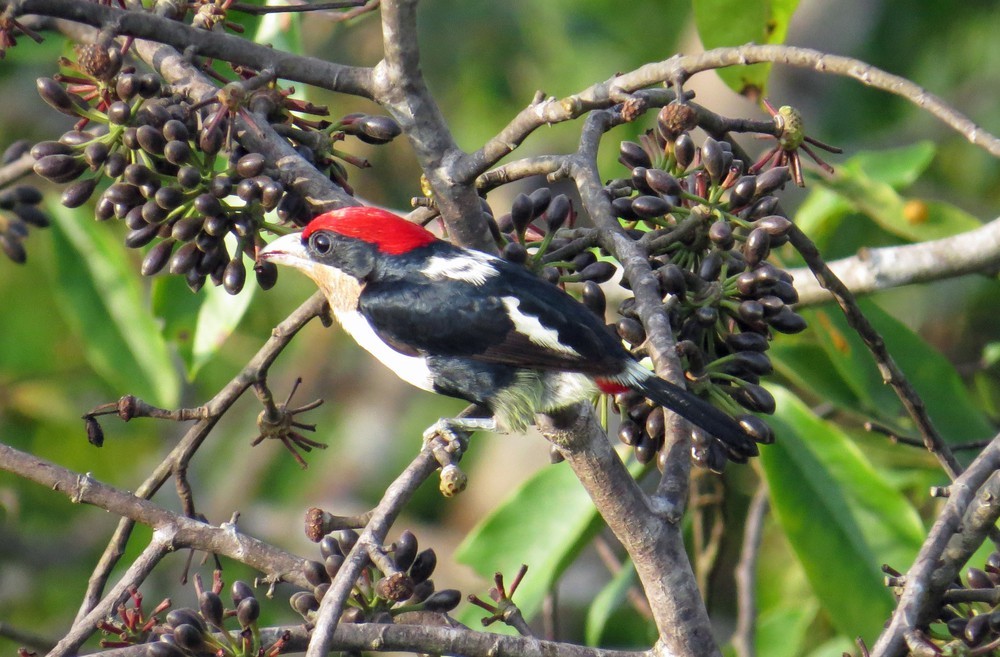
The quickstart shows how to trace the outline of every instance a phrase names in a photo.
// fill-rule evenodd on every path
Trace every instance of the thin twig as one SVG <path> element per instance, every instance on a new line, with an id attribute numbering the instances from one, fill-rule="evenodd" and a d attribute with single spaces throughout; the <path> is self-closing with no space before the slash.
<path id="1" fill-rule="evenodd" d="M 333 638 L 346 602 L 362 570 L 368 562 L 368 551 L 373 546 L 382 545 L 395 519 L 416 490 L 439 466 L 431 448 L 425 447 L 403 472 L 390 484 L 378 506 L 374 509 L 371 519 L 359 537 L 324 596 L 317 614 L 314 633 L 306 652 L 306 657 L 325 657 L 331 649 Z"/>
<path id="2" fill-rule="evenodd" d="M 891 356 L 881 336 L 861 311 L 853 294 L 828 267 L 815 245 L 797 226 L 793 225 L 788 234 L 791 243 L 803 258 L 820 284 L 831 292 L 843 311 L 848 322 L 862 339 L 872 354 L 885 383 L 891 386 L 916 424 L 926 447 L 938 460 L 951 479 L 955 479 L 962 471 L 962 467 L 933 425 L 922 399 Z"/>
<path id="3" fill-rule="evenodd" d="M 735 570 L 737 597 L 737 624 L 731 642 L 738 657 L 756 657 L 755 643 L 757 624 L 757 609 L 756 572 L 764 524 L 769 508 L 768 488 L 761 482 L 752 499 L 746 516 L 742 546 L 738 563 Z"/>
<path id="4" fill-rule="evenodd" d="M 46 652 L 50 651 L 55 646 L 55 642 L 48 639 L 23 630 L 8 623 L 0 621 L 0 636 L 26 648 Z"/>
<path id="5" fill-rule="evenodd" d="M 154 567 L 172 550 L 172 538 L 169 531 L 155 531 L 151 541 L 139 556 L 129 567 L 116 584 L 100 602 L 91 609 L 89 613 L 76 621 L 71 629 L 48 654 L 47 657 L 63 657 L 76 653 L 85 641 L 97 631 L 97 622 L 103 619 L 128 598 L 130 589 L 138 588 L 149 575 Z"/>
<path id="6" fill-rule="evenodd" d="M 323 295 L 317 292 L 274 329 L 271 337 L 251 359 L 243 369 L 205 405 L 211 415 L 193 425 L 167 456 L 135 491 L 137 497 L 148 499 L 152 497 L 172 474 L 178 463 L 186 463 L 206 438 L 217 421 L 250 387 L 270 365 L 300 329 L 324 310 L 325 302 Z M 111 572 L 122 556 L 136 521 L 125 513 L 123 516 L 91 576 L 77 618 L 81 617 L 90 611 L 97 602 Z"/>
<path id="7" fill-rule="evenodd" d="M 810 49 L 780 45 L 749 45 L 729 48 L 719 48 L 692 55 L 677 55 L 665 60 L 644 65 L 635 70 L 620 74 L 564 98 L 537 98 L 492 139 L 462 162 L 459 170 L 455 172 L 458 179 L 474 178 L 487 170 L 522 143 L 529 135 L 540 127 L 574 119 L 596 109 L 607 109 L 619 102 L 618 95 L 631 93 L 660 84 L 679 84 L 699 72 L 732 66 L 743 66 L 755 63 L 772 63 L 812 69 L 820 73 L 850 77 L 866 85 L 903 98 L 934 116 L 961 134 L 970 142 L 1000 158 L 1000 138 L 983 129 L 938 97 L 907 79 L 888 73 L 858 59 L 833 55 Z"/>
<path id="8" fill-rule="evenodd" d="M 364 6 L 364 0 L 342 0 L 344 1 L 326 2 L 307 4 L 269 5 L 261 6 L 242 3 L 233 3 L 229 6 L 230 10 L 238 11 L 251 15 L 262 15 L 278 13 L 296 13 L 313 12 L 356 8 Z"/>
<path id="9" fill-rule="evenodd" d="M 28 151 L 18 158 L 7 164 L 0 167 L 0 186 L 4 186 L 14 182 L 32 173 L 32 168 L 35 162 L 35 158 Z"/>

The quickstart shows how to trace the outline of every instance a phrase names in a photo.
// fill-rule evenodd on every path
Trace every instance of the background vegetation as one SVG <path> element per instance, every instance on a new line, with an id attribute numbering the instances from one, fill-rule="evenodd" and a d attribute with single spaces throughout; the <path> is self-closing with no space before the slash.
<path id="1" fill-rule="evenodd" d="M 805 311 L 811 330 L 776 340 L 771 350 L 778 374 L 777 443 L 751 465 L 730 467 L 722 477 L 699 472 L 685 530 L 719 641 L 725 645 L 736 619 L 734 567 L 738 559 L 749 502 L 765 479 L 774 498 L 763 523 L 757 565 L 758 649 L 762 655 L 832 655 L 851 649 L 855 635 L 873 641 L 895 605 L 878 572 L 882 562 L 906 572 L 940 506 L 926 491 L 948 480 L 930 454 L 863 429 L 866 418 L 915 436 L 897 401 L 834 305 L 815 304 Z M 84 228 L 88 210 L 58 206 L 58 187 L 40 180 L 54 227 L 30 234 L 26 265 L 0 260 L 0 441 L 126 490 L 134 488 L 185 430 L 175 422 L 103 420 L 106 442 L 100 451 L 87 442 L 81 414 L 128 392 L 166 408 L 199 405 L 221 388 L 269 336 L 272 328 L 313 292 L 310 282 L 285 273 L 269 292 L 248 288 L 236 298 L 203 288 L 239 324 L 219 328 L 219 345 L 205 325 L 158 323 L 168 305 L 183 307 L 191 297 L 181 281 L 139 279 L 139 258 L 119 248 L 124 227 Z M 239 530 L 294 553 L 316 559 L 315 548 L 299 530 L 302 510 L 316 505 L 345 514 L 367 511 L 417 452 L 421 429 L 462 405 L 412 391 L 371 361 L 341 333 L 311 322 L 271 369 L 269 384 L 280 399 L 299 377 L 298 403 L 322 397 L 326 403 L 306 417 L 330 448 L 310 453 L 305 471 L 273 440 L 252 448 L 259 404 L 249 396 L 230 412 L 202 448 L 189 473 L 201 513 L 214 525 L 240 512 Z M 470 477 L 469 491 L 455 499 L 442 499 L 433 483 L 423 485 L 396 527 L 409 527 L 438 552 L 437 585 L 483 596 L 494 569 L 512 576 L 520 562 L 531 566 L 518 602 L 527 616 L 562 640 L 644 649 L 656 636 L 653 626 L 625 602 L 634 576 L 609 572 L 607 553 L 617 550 L 566 466 L 548 466 L 548 445 L 538 437 L 476 436 L 463 465 Z M 418 11 L 423 70 L 460 147 L 472 151 L 500 130 L 540 89 L 561 99 L 613 74 L 698 48 L 699 31 L 710 47 L 761 39 L 740 32 L 742 17 L 722 13 L 722 2 L 566 0 L 501 3 L 440 1 L 423 3 Z M 810 174 L 805 191 L 788 190 L 782 201 L 829 261 L 863 250 L 954 235 L 996 218 L 1000 194 L 999 161 L 908 102 L 845 79 L 776 65 L 768 80 L 767 97 L 802 110 L 810 134 L 844 149 L 833 176 Z M 1000 16 L 991 2 L 942 3 L 931 0 L 800 2 L 787 29 L 786 43 L 851 56 L 920 83 L 992 133 L 1000 131 L 994 90 L 1000 83 Z M 949 443 L 971 443 L 992 438 L 998 413 L 998 288 L 993 267 L 978 274 L 879 292 L 863 305 Z M 72 619 L 90 574 L 119 518 L 3 472 L 0 476 L 0 624 L 55 640 Z M 40 45 L 22 37 L 0 65 L 0 141 L 51 139 L 73 123 L 40 103 L 34 78 L 51 75 L 69 43 L 50 32 Z M 248 32 L 285 48 L 337 62 L 373 66 L 382 55 L 378 12 L 335 24 L 321 13 L 245 19 Z M 373 168 L 349 172 L 359 198 L 403 211 L 420 192 L 420 169 L 406 139 L 377 148 L 353 142 L 344 148 L 371 161 Z M 698 102 L 725 116 L 767 119 L 764 111 L 707 72 L 688 83 Z M 179 582 L 186 554 L 168 559 L 142 587 L 149 602 L 170 596 L 178 607 L 194 605 L 194 594 Z M 533 133 L 518 155 L 570 152 L 577 147 L 579 122 L 568 122 Z M 600 154 L 605 179 L 624 175 L 615 145 L 650 127 L 648 120 L 616 129 Z M 371 103 L 298 85 L 300 94 L 341 114 L 378 111 Z M 263 605 L 263 624 L 294 624 L 298 617 L 283 601 Z M 503 188 L 488 197 L 493 208 L 506 208 L 516 192 L 539 185 L 539 178 Z M 122 564 L 131 563 L 150 533 L 140 527 Z M 227 561 L 225 580 L 254 577 L 249 568 Z M 473 624 L 481 611 L 464 604 L 456 615 Z M 0 638 L 0 649 L 11 653 L 24 640 Z M 169 493 L 156 498 L 164 507 L 181 508 Z M 790 265 L 800 262 L 788 249 L 778 255 Z M 750 138 L 743 145 L 756 154 L 764 147 Z M 210 573 L 198 553 L 193 569 Z M 972 560 L 983 568 L 989 547 Z M 108 279 L 122 284 L 109 296 Z"/>

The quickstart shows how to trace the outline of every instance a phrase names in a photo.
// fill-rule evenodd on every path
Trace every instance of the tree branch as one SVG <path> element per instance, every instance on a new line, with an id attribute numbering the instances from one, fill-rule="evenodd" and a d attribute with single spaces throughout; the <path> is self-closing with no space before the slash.
<path id="1" fill-rule="evenodd" d="M 154 567 L 174 548 L 170 528 L 160 528 L 155 531 L 151 541 L 99 604 L 95 605 L 88 614 L 78 619 L 70 630 L 47 655 L 47 657 L 63 657 L 76 653 L 86 640 L 97 631 L 97 623 L 108 616 L 128 598 L 130 589 L 138 588 L 151 573 Z"/>
<path id="2" fill-rule="evenodd" d="M 187 462 L 206 438 L 218 420 L 253 383 L 258 380 L 301 327 L 320 314 L 325 305 L 323 294 L 317 292 L 274 329 L 270 338 L 239 373 L 216 395 L 205 406 L 210 415 L 190 427 L 184 436 L 167 456 L 135 491 L 136 498 L 150 499 L 171 475 L 178 464 Z M 123 554 L 136 520 L 124 514 L 88 582 L 88 588 L 78 613 L 78 619 L 91 610 L 96 603 L 111 572 Z"/>
<path id="3" fill-rule="evenodd" d="M 197 55 L 222 60 L 257 70 L 272 69 L 279 78 L 305 83 L 322 88 L 368 98 L 372 98 L 372 80 L 370 68 L 346 66 L 311 57 L 298 56 L 273 48 L 256 44 L 245 38 L 220 32 L 199 29 L 148 11 L 122 10 L 110 5 L 72 0 L 0 0 L 0 8 L 14 7 L 18 15 L 36 14 L 69 20 L 103 30 L 110 30 L 113 34 L 150 40 L 171 46 L 181 52 L 193 47 Z"/>
<path id="4" fill-rule="evenodd" d="M 684 372 L 676 352 L 674 335 L 661 295 L 657 279 L 649 263 L 649 253 L 645 246 L 627 236 L 614 215 L 597 168 L 596 160 L 600 139 L 610 129 L 622 121 L 620 114 L 608 111 L 593 112 L 585 124 L 578 152 L 567 160 L 569 170 L 577 185 L 583 202 L 595 225 L 601 229 L 597 237 L 600 245 L 614 255 L 622 265 L 623 275 L 629 281 L 636 303 L 635 308 L 647 332 L 646 347 L 657 375 L 678 385 L 684 385 Z M 682 516 L 689 491 L 690 466 L 690 424 L 678 415 L 671 413 L 666 415 L 665 443 L 663 449 L 667 452 L 666 464 L 657 492 L 657 498 L 669 516 L 676 520 Z"/>
<path id="5" fill-rule="evenodd" d="M 937 431 L 918 392 L 914 388 L 889 353 L 883 339 L 861 311 L 853 294 L 833 273 L 824 261 L 815 245 L 794 223 L 788 233 L 789 241 L 804 259 L 819 283 L 831 292 L 844 313 L 849 325 L 857 332 L 873 355 L 885 383 L 891 386 L 916 424 L 926 447 L 937 459 L 952 480 L 963 471 L 950 448 Z"/>
<path id="6" fill-rule="evenodd" d="M 769 500 L 767 486 L 762 482 L 753 496 L 746 516 L 742 548 L 735 573 L 737 590 L 737 626 L 732 639 L 732 645 L 738 657 L 756 657 L 755 641 L 757 626 L 757 581 L 756 572 L 764 524 L 769 508 Z"/>
<path id="7" fill-rule="evenodd" d="M 315 629 L 305 657 L 325 657 L 332 648 L 332 641 L 346 602 L 361 572 L 368 562 L 368 552 L 371 547 L 382 545 L 394 521 L 416 490 L 438 467 L 438 462 L 430 446 L 426 445 L 418 455 L 387 489 L 355 545 L 338 571 L 323 599 L 317 612 Z"/>
<path id="8" fill-rule="evenodd" d="M 310 587 L 302 572 L 305 560 L 247 535 L 239 533 L 234 526 L 228 523 L 218 527 L 172 512 L 136 494 L 128 493 L 40 458 L 0 443 L 0 469 L 10 472 L 67 496 L 73 503 L 91 505 L 150 527 L 161 534 L 160 540 L 171 550 L 190 548 L 226 556 L 274 577 L 305 587 Z M 90 613 L 96 608 L 92 605 L 86 612 Z"/>
<path id="9" fill-rule="evenodd" d="M 488 252 L 496 252 L 473 180 L 460 181 L 454 176 L 455 165 L 464 155 L 455 142 L 439 107 L 427 87 L 420 69 L 416 22 L 416 0 L 388 0 L 382 3 L 382 22 L 385 59 L 374 68 L 375 99 L 391 113 L 408 137 L 423 171 L 434 192 L 436 201 L 453 242 Z"/>
<path id="10" fill-rule="evenodd" d="M 1000 446 L 999 435 L 951 485 L 948 500 L 934 524 L 913 565 L 906 574 L 904 588 L 888 626 L 882 633 L 871 651 L 871 657 L 900 657 L 906 653 L 906 635 L 927 625 L 939 610 L 941 598 L 948 587 L 952 585 L 960 570 L 967 560 L 983 542 L 1000 515 Z"/>
<path id="11" fill-rule="evenodd" d="M 938 97 L 907 79 L 889 73 L 857 59 L 833 55 L 810 49 L 780 45 L 749 45 L 739 47 L 719 48 L 693 55 L 676 55 L 666 60 L 647 64 L 632 71 L 620 74 L 564 98 L 544 97 L 541 91 L 537 93 L 535 99 L 492 139 L 465 160 L 456 174 L 462 180 L 480 175 L 517 147 L 535 130 L 543 126 L 575 119 L 592 110 L 609 108 L 622 101 L 623 97 L 654 85 L 683 81 L 700 72 L 733 66 L 760 63 L 782 64 L 855 79 L 866 85 L 901 97 L 930 113 L 970 141 L 995 156 L 1000 158 L 1000 139 L 977 125 Z"/>
<path id="12" fill-rule="evenodd" d="M 915 244 L 859 250 L 858 255 L 828 263 L 830 269 L 853 294 L 862 295 L 911 284 L 942 280 L 975 273 L 991 275 L 1000 267 L 1000 219 L 996 219 L 981 227 L 955 236 Z M 799 296 L 799 306 L 829 302 L 833 298 L 806 269 L 791 270 Z"/>
<path id="13" fill-rule="evenodd" d="M 666 521 L 663 513 L 653 507 L 626 469 L 587 407 L 579 406 L 568 410 L 558 417 L 538 416 L 538 427 L 545 437 L 558 447 L 592 499 L 608 526 L 629 553 L 647 597 L 659 635 L 656 651 L 675 656 L 717 656 L 721 654 L 711 634 L 711 625 L 686 552 L 679 524 Z"/>
<path id="14" fill-rule="evenodd" d="M 358 201 L 332 182 L 307 161 L 261 117 L 257 115 L 252 125 L 238 114 L 238 138 L 250 151 L 259 152 L 279 170 L 283 182 L 301 195 L 315 211 L 322 211 L 332 206 L 357 205 Z M 137 54 L 160 74 L 178 91 L 198 100 L 208 98 L 218 92 L 218 88 L 185 57 L 172 47 L 145 40 L 139 40 L 133 45 Z"/>
<path id="15" fill-rule="evenodd" d="M 336 629 L 331 644 L 331 650 L 339 652 L 416 652 L 426 654 L 444 654 L 465 657 L 492 657 L 515 655 L 519 657 L 653 657 L 649 651 L 631 651 L 594 648 L 519 636 L 511 636 L 459 628 L 418 625 L 365 623 L 361 624 L 343 624 Z M 261 643 L 266 646 L 288 631 L 289 637 L 285 652 L 302 652 L 310 641 L 310 632 L 301 626 L 292 627 L 262 628 Z M 101 651 L 102 657 L 144 657 L 148 650 L 148 643 L 124 648 Z"/>

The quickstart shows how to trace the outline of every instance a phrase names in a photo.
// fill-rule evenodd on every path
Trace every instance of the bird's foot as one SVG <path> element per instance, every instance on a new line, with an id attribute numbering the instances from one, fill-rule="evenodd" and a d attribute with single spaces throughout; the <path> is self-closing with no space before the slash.
<path id="1" fill-rule="evenodd" d="M 467 484 L 467 475 L 459 468 L 458 463 L 467 446 L 469 435 L 476 430 L 495 430 L 496 424 L 492 418 L 442 418 L 426 430 L 423 435 L 425 448 L 431 451 L 441 466 L 441 478 L 439 488 L 443 496 L 450 497 L 463 491 Z"/>
<path id="2" fill-rule="evenodd" d="M 496 421 L 492 418 L 441 418 L 422 433 L 425 445 L 430 445 L 435 438 L 440 438 L 444 443 L 446 448 L 453 453 L 461 453 L 466 447 L 469 435 L 476 431 L 492 431 L 496 429 Z"/>

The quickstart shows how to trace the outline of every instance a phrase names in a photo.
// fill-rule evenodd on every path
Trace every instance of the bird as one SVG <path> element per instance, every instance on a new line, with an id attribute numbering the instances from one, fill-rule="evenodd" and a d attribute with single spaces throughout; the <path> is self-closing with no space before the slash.
<path id="1" fill-rule="evenodd" d="M 258 260 L 294 268 L 311 278 L 323 293 L 337 322 L 358 344 L 405 381 L 421 389 L 475 403 L 488 409 L 492 418 L 446 418 L 424 433 L 481 430 L 521 432 L 534 422 L 535 414 L 554 412 L 596 397 L 599 393 L 616 394 L 632 390 L 679 415 L 722 442 L 735 461 L 759 454 L 755 441 L 733 417 L 688 390 L 660 378 L 634 358 L 603 321 L 563 289 L 539 277 L 520 264 L 444 241 L 423 227 L 386 210 L 368 206 L 348 206 L 317 215 L 299 232 L 280 236 L 258 252 Z"/>

